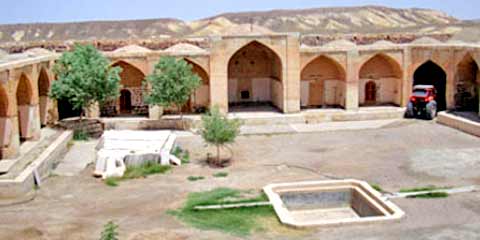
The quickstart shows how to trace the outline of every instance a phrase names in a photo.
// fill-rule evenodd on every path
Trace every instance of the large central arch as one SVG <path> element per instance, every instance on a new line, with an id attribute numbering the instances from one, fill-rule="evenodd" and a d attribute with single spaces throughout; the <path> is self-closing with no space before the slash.
<path id="1" fill-rule="evenodd" d="M 307 108 L 316 107 L 345 107 L 345 76 L 346 76 L 344 68 L 336 61 L 323 55 L 316 58 L 305 66 L 301 73 L 301 107 Z"/>
<path id="2" fill-rule="evenodd" d="M 261 43 L 254 41 L 239 49 L 231 58 L 228 64 L 228 100 L 230 108 L 240 109 L 238 107 L 266 105 L 272 105 L 279 109 L 282 109 L 283 90 L 282 81 L 282 63 L 280 58 L 273 50 Z"/>
<path id="3" fill-rule="evenodd" d="M 466 54 L 457 66 L 457 69 L 455 75 L 455 93 L 454 97 L 455 101 L 455 109 L 463 111 L 474 111 L 478 112 L 479 104 L 479 98 L 478 93 L 479 81 L 480 75 L 479 68 L 476 62 L 470 54 Z"/>
<path id="4" fill-rule="evenodd" d="M 437 92 L 437 99 L 436 97 L 438 111 L 446 110 L 446 80 L 447 76 L 444 70 L 440 66 L 433 62 L 429 60 L 416 69 L 414 73 L 414 77 L 413 86 L 418 85 L 433 85 Z"/>
<path id="5" fill-rule="evenodd" d="M 384 54 L 376 54 L 362 65 L 359 71 L 359 102 L 360 106 L 371 105 L 388 105 L 392 104 L 397 106 L 401 104 L 401 88 L 402 70 L 400 65 L 392 58 Z"/>

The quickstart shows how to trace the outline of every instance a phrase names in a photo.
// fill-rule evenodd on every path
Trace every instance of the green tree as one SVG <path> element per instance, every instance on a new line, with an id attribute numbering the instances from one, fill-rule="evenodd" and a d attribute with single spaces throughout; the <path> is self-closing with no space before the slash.
<path id="1" fill-rule="evenodd" d="M 239 133 L 239 130 L 241 125 L 241 121 L 237 119 L 230 120 L 226 116 L 221 114 L 217 107 L 215 107 L 210 111 L 202 116 L 202 126 L 200 131 L 201 135 L 205 142 L 215 146 L 217 154 L 215 164 L 221 165 L 220 154 L 220 148 L 226 145 L 234 142 Z"/>
<path id="2" fill-rule="evenodd" d="M 101 234 L 100 240 L 118 240 L 118 235 L 119 235 L 117 231 L 118 229 L 118 225 L 111 221 L 109 221 L 105 226 L 104 224 L 104 228 Z"/>
<path id="3" fill-rule="evenodd" d="M 188 101 L 190 97 L 201 84 L 201 78 L 192 71 L 192 66 L 182 59 L 178 60 L 173 57 L 162 57 L 156 65 L 155 65 L 153 73 L 146 77 L 147 83 L 150 87 L 150 90 L 145 99 L 148 104 L 157 105 L 164 107 L 175 107 L 180 114 L 183 123 L 183 115 L 181 109 Z"/>
<path id="4" fill-rule="evenodd" d="M 73 51 L 63 53 L 54 66 L 53 71 L 57 76 L 57 80 L 52 83 L 51 89 L 49 94 L 51 98 L 58 100 L 66 100 L 72 105 L 74 110 L 81 110 L 81 118 L 87 108 L 98 102 L 101 107 L 105 102 L 119 97 L 120 83 L 120 76 L 121 68 L 117 67 L 111 67 L 109 60 L 105 57 L 92 45 L 84 45 L 76 44 Z"/>

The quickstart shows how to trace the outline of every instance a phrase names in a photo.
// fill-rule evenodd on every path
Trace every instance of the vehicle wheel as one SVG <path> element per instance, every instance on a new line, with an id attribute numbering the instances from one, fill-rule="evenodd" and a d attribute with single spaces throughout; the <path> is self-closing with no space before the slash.
<path id="1" fill-rule="evenodd" d="M 413 104 L 412 102 L 408 102 L 407 107 L 405 114 L 406 119 L 407 118 L 411 118 L 415 117 L 414 109 Z"/>
<path id="2" fill-rule="evenodd" d="M 437 114 L 437 105 L 435 101 L 431 101 L 431 102 L 427 104 L 426 109 L 426 115 L 427 119 L 431 120 L 435 118 Z"/>

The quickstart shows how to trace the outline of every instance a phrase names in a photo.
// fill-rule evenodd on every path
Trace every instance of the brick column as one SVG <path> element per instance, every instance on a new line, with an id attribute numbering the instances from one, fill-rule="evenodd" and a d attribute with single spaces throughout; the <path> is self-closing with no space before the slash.
<path id="1" fill-rule="evenodd" d="M 210 107 L 217 106 L 222 113 L 228 113 L 228 63 L 229 59 L 225 55 L 225 42 L 221 39 L 213 39 L 210 57 Z"/>
<path id="2" fill-rule="evenodd" d="M 402 92 L 401 93 L 401 105 L 402 107 L 406 107 L 409 101 L 409 98 L 412 91 L 413 79 L 413 74 L 415 70 L 413 65 L 411 56 L 412 50 L 408 47 L 404 49 L 403 54 L 404 58 L 403 59 L 403 79 L 401 85 Z"/>
<path id="3" fill-rule="evenodd" d="M 297 35 L 288 35 L 286 38 L 286 56 L 284 61 L 285 71 L 285 78 L 283 82 L 284 93 L 283 110 L 284 113 L 295 113 L 300 111 L 300 50 L 300 46 L 299 39 Z"/>
<path id="4" fill-rule="evenodd" d="M 359 55 L 357 50 L 351 50 L 347 52 L 347 69 L 346 78 L 345 109 L 348 111 L 355 111 L 359 109 L 359 76 L 358 62 Z"/>

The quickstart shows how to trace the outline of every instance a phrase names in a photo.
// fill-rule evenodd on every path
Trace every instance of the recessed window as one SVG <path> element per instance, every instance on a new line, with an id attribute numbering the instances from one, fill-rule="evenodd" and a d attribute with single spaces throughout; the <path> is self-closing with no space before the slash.
<path id="1" fill-rule="evenodd" d="M 250 94 L 249 91 L 241 91 L 241 99 L 245 100 L 250 98 Z"/>

